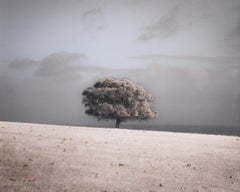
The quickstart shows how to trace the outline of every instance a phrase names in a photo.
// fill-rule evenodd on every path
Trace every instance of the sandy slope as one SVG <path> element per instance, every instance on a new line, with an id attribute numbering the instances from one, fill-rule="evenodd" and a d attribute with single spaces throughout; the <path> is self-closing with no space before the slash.
<path id="1" fill-rule="evenodd" d="M 0 122 L 0 191 L 4 192 L 11 191 L 62 191 L 121 192 L 119 191 L 127 192 L 142 191 L 151 192 L 156 191 L 172 192 L 176 191 L 203 192 L 201 191 L 221 192 L 240 191 L 240 138 L 236 137 L 190 134 L 128 130 L 58 126 L 18 123 Z"/>

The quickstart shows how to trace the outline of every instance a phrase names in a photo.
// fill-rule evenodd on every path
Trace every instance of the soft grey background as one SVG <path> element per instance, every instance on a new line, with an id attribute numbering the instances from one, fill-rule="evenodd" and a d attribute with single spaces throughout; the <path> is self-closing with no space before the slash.
<path id="1" fill-rule="evenodd" d="M 141 84 L 156 97 L 155 107 L 161 116 L 150 123 L 157 125 L 203 125 L 240 126 L 240 0 L 125 0 L 121 1 L 113 0 L 0 0 L 0 120 L 75 125 L 91 125 L 95 126 L 114 125 L 113 122 L 98 122 L 93 118 L 86 116 L 81 101 L 81 93 L 83 89 L 91 85 L 97 80 L 109 76 L 129 79 Z"/>

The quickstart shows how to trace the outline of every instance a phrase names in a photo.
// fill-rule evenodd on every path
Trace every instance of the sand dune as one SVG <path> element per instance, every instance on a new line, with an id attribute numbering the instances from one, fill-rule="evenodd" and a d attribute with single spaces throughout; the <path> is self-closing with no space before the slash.
<path id="1" fill-rule="evenodd" d="M 45 125 L 20 123 L 0 122 L 0 192 L 17 191 L 31 191 L 88 192 L 156 192 L 160 191 L 169 192 L 179 191 L 194 192 L 240 192 L 240 138 L 238 137 L 192 134 L 114 129 L 76 127 Z"/>

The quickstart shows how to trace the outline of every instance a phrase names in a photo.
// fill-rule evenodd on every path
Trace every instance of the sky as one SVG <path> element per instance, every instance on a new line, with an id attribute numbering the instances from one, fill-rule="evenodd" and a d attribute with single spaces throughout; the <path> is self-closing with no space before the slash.
<path id="1" fill-rule="evenodd" d="M 155 109 L 159 111 L 159 118 L 150 123 L 159 125 L 163 124 L 176 125 L 207 125 L 240 126 L 240 0 L 129 0 L 40 0 L 0 0 L 0 120 L 60 124 L 89 125 L 96 126 L 102 124 L 91 117 L 86 116 L 81 101 L 81 93 L 87 87 L 93 85 L 96 80 L 107 77 L 126 78 L 142 85 L 155 96 Z M 110 126 L 114 122 L 107 122 Z"/>

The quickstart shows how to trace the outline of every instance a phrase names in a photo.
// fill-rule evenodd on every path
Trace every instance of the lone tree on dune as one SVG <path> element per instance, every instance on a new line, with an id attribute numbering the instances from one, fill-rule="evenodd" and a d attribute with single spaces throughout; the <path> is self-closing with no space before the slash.
<path id="1" fill-rule="evenodd" d="M 152 95 L 146 91 L 143 87 L 135 83 L 125 79 L 121 79 L 105 78 L 107 79 L 97 81 L 92 88 L 90 87 L 84 90 L 82 94 L 83 96 L 83 102 L 86 108 L 86 114 L 96 116 L 98 120 L 105 119 L 112 119 L 116 120 L 116 127 L 119 128 L 121 122 L 124 120 L 136 119 L 141 120 L 147 120 L 152 118 L 156 118 L 158 115 L 157 111 L 153 112 L 152 109 L 152 103 L 154 99 Z"/>

